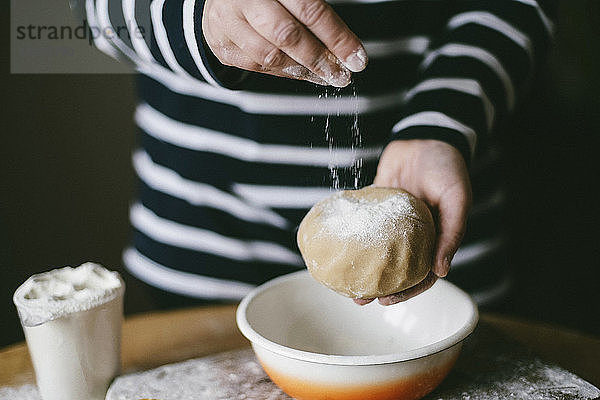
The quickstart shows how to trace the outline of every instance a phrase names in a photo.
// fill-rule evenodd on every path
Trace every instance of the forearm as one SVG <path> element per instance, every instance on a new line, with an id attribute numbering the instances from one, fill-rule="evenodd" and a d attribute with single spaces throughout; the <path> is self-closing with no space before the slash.
<path id="1" fill-rule="evenodd" d="M 90 27 L 97 48 L 120 61 L 131 63 L 138 70 L 164 74 L 172 74 L 192 80 L 201 81 L 213 85 L 234 88 L 245 76 L 247 72 L 218 63 L 205 42 L 202 32 L 202 14 L 203 0 L 168 1 L 162 0 L 83 0 L 71 3 L 78 18 L 85 19 Z"/>

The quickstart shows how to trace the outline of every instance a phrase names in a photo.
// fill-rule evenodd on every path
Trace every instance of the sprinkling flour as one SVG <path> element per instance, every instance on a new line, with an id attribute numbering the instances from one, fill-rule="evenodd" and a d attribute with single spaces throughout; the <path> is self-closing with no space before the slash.
<path id="1" fill-rule="evenodd" d="M 347 167 L 341 167 L 336 164 L 334 155 L 338 144 L 335 139 L 345 141 L 349 138 L 336 137 L 332 132 L 332 125 L 333 121 L 331 114 L 327 114 L 324 128 L 325 138 L 330 154 L 329 173 L 331 189 L 336 190 L 347 188 L 357 189 L 360 187 L 363 162 L 363 158 L 359 153 L 362 147 L 362 139 L 359 127 L 359 100 L 355 85 L 352 81 L 352 98 L 354 102 L 354 110 L 352 114 L 352 120 L 351 124 L 348 128 L 350 133 L 350 147 L 352 155 L 352 165 Z M 333 94 L 334 99 L 342 99 L 341 89 L 335 88 Z M 326 99 L 330 96 L 329 89 L 325 88 L 324 93 L 318 96 Z M 335 115 L 340 117 L 340 113 L 338 110 Z"/>

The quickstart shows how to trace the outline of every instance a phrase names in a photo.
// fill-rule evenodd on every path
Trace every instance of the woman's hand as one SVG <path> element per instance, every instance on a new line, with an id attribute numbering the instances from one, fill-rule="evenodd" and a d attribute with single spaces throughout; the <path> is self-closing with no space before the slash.
<path id="1" fill-rule="evenodd" d="M 206 0 L 202 20 L 203 33 L 210 48 L 215 55 L 223 64 L 253 71 L 291 78 L 306 80 L 320 84 L 344 87 L 350 83 L 351 73 L 363 70 L 367 63 L 367 55 L 360 41 L 324 0 Z"/>
<path id="2" fill-rule="evenodd" d="M 432 211 L 436 222 L 437 240 L 432 271 L 421 283 L 402 292 L 379 298 L 380 304 L 389 305 L 404 301 L 419 294 L 433 285 L 438 277 L 445 277 L 450 270 L 450 263 L 460 244 L 465 232 L 467 218 L 472 196 L 470 181 L 465 162 L 459 151 L 445 142 L 434 140 L 409 140 L 407 141 L 394 141 L 387 145 L 380 159 L 374 183 L 375 186 L 401 188 L 426 202 Z M 355 299 L 356 304 L 366 304 L 374 299 Z"/>

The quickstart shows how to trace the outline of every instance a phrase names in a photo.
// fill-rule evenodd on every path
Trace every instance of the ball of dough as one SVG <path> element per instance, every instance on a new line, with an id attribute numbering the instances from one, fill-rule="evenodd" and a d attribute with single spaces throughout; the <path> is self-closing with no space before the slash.
<path id="1" fill-rule="evenodd" d="M 435 237 L 435 229 L 432 216 L 425 203 L 404 190 L 370 186 L 359 190 L 351 190 L 338 192 L 314 205 L 300 224 L 297 239 L 302 256 L 312 277 L 326 286 L 347 297 L 367 299 L 389 295 L 414 286 L 426 277 L 432 266 Z"/>

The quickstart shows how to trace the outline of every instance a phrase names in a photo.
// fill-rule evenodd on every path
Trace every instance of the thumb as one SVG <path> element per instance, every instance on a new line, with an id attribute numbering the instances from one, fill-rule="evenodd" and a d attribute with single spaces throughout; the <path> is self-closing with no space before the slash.
<path id="1" fill-rule="evenodd" d="M 470 190 L 458 190 L 451 194 L 445 194 L 440 201 L 438 208 L 439 213 L 438 218 L 438 237 L 435 254 L 433 272 L 439 277 L 445 277 L 449 271 L 451 261 L 459 247 L 466 229 L 466 224 L 471 197 Z"/>

